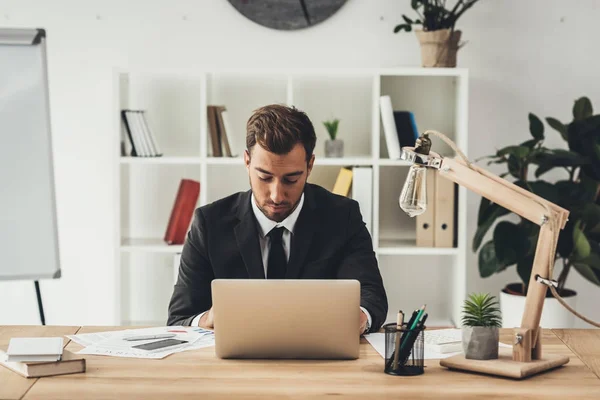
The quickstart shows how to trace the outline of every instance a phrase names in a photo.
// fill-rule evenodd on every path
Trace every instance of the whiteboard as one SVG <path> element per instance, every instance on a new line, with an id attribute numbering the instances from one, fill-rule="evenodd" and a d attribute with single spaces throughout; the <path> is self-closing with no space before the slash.
<path id="1" fill-rule="evenodd" d="M 46 56 L 46 35 L 43 29 L 0 29 L 0 280 L 58 278 L 61 274 L 59 257 L 51 135 Z"/>

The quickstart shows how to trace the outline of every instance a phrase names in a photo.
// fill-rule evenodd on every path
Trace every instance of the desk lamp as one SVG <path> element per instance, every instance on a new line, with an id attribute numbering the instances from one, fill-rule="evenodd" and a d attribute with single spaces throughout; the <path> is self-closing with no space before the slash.
<path id="1" fill-rule="evenodd" d="M 414 147 L 402 147 L 401 158 L 412 163 L 399 199 L 400 207 L 412 218 L 426 210 L 425 170 L 432 167 L 441 176 L 467 188 L 474 192 L 540 226 L 540 231 L 525 303 L 525 308 L 520 327 L 514 330 L 512 354 L 502 348 L 498 359 L 488 360 L 476 360 L 466 359 L 463 354 L 440 360 L 441 365 L 452 369 L 463 370 L 513 378 L 522 378 L 566 364 L 570 359 L 566 356 L 542 355 L 541 330 L 539 325 L 547 289 L 549 285 L 554 295 L 557 282 L 552 279 L 556 247 L 560 230 L 564 229 L 569 215 L 568 211 L 526 190 L 471 163 L 449 138 L 439 132 L 429 130 L 417 139 Z M 438 137 L 448 144 L 460 156 L 454 159 L 443 157 L 431 150 L 430 134 Z"/>

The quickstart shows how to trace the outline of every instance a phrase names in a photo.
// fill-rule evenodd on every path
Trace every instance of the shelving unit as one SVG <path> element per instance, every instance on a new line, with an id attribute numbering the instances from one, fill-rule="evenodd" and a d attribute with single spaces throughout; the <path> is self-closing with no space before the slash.
<path id="1" fill-rule="evenodd" d="M 119 70 L 114 71 L 115 115 L 115 220 L 117 228 L 115 236 L 115 284 L 120 297 L 116 303 L 115 324 L 162 324 L 166 322 L 168 302 L 172 293 L 174 258 L 183 246 L 168 246 L 162 240 L 180 180 L 187 177 L 202 182 L 198 207 L 233 193 L 250 189 L 241 154 L 245 148 L 245 124 L 254 109 L 270 103 L 283 103 L 295 106 L 309 114 L 317 133 L 316 160 L 309 182 L 331 189 L 341 166 L 373 167 L 372 239 L 388 296 L 389 320 L 394 320 L 399 307 L 407 311 L 428 303 L 430 323 L 449 324 L 460 320 L 460 307 L 466 294 L 466 191 L 458 188 L 457 248 L 422 248 L 415 245 L 415 220 L 407 217 L 398 206 L 398 197 L 409 166 L 405 161 L 389 159 L 380 121 L 379 100 L 380 95 L 391 95 L 393 108 L 414 111 L 419 131 L 435 128 L 451 137 L 463 151 L 467 152 L 468 71 L 461 69 L 386 68 L 382 69 L 318 69 L 296 70 L 141 71 Z M 145 109 L 154 134 L 164 156 L 153 158 L 125 157 L 120 154 L 122 131 L 119 112 L 123 108 Z M 227 107 L 232 129 L 227 134 L 236 158 L 211 157 L 205 106 L 219 103 Z M 321 122 L 333 118 L 340 118 L 339 136 L 344 142 L 344 158 L 324 158 L 324 145 L 328 135 Z M 440 141 L 433 139 L 435 151 L 450 156 L 452 151 Z M 137 277 L 141 275 L 145 277 L 143 285 Z"/>

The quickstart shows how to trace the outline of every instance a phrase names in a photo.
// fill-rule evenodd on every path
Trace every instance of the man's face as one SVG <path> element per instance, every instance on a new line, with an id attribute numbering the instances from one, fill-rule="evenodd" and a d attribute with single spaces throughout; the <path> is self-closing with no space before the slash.
<path id="1" fill-rule="evenodd" d="M 292 213 L 298 204 L 314 162 L 314 154 L 307 164 L 305 148 L 298 143 L 288 154 L 278 155 L 264 149 L 257 143 L 251 150 L 251 154 L 245 151 L 244 157 L 252 191 L 258 207 L 266 217 L 273 221 L 280 222 Z"/>

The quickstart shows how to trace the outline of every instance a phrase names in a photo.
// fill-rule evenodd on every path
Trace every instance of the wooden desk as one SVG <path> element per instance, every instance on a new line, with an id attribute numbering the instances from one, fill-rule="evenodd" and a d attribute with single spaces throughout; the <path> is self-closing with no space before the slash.
<path id="1" fill-rule="evenodd" d="M 600 399 L 600 380 L 597 376 L 600 365 L 600 330 L 544 330 L 544 352 L 570 355 L 570 362 L 565 367 L 520 381 L 453 371 L 440 367 L 437 360 L 426 360 L 425 374 L 417 377 L 395 377 L 383 373 L 383 360 L 363 338 L 359 359 L 352 361 L 240 360 L 222 360 L 215 358 L 213 348 L 173 354 L 162 360 L 144 360 L 94 356 L 87 356 L 87 373 L 27 380 L 0 366 L 0 399 L 128 398 L 167 399 L 202 395 L 209 398 L 288 398 L 327 397 L 345 395 L 357 398 L 434 398 L 459 399 L 488 397 L 517 399 L 554 398 Z M 0 345 L 6 346 L 11 336 L 61 335 L 74 333 L 78 329 L 73 327 L 32 327 L 0 327 Z M 78 333 L 125 329 L 122 327 L 82 327 Z M 65 348 L 77 352 L 82 347 L 71 341 Z M 509 342 L 510 330 L 503 330 L 501 340 Z"/>

